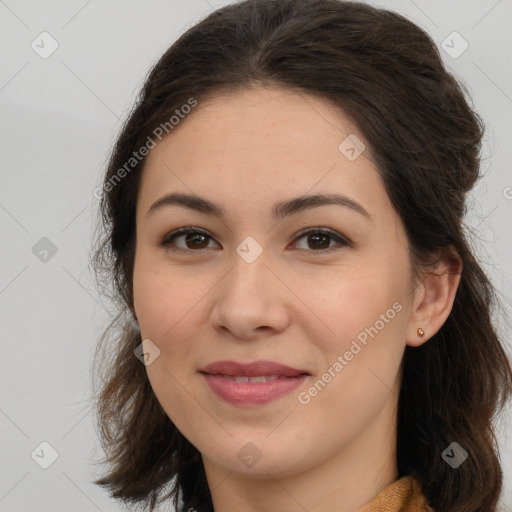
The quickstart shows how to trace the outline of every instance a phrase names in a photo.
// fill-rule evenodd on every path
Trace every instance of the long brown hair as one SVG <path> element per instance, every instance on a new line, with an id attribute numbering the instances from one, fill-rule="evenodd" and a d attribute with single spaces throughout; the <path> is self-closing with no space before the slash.
<path id="1" fill-rule="evenodd" d="M 151 71 L 113 149 L 104 180 L 97 246 L 92 260 L 98 281 L 109 287 L 119 313 L 103 334 L 95 356 L 102 382 L 96 397 L 99 432 L 109 469 L 107 474 L 95 482 L 107 488 L 112 496 L 151 510 L 161 501 L 173 498 L 177 510 L 214 511 L 200 453 L 176 428 L 154 396 L 143 364 L 133 354 L 142 337 L 128 317 L 133 304 L 132 280 L 135 245 L 135 208 L 144 157 L 134 163 L 133 154 L 155 137 L 155 130 L 193 97 L 199 104 L 219 92 L 233 92 L 266 85 L 281 87 L 331 100 L 354 121 L 370 146 L 388 194 L 405 227 L 411 249 L 411 261 L 414 269 L 436 266 L 436 259 L 454 249 L 462 259 L 463 269 L 452 312 L 438 333 L 419 348 L 406 347 L 398 412 L 397 459 L 399 475 L 415 475 L 435 512 L 495 512 L 502 486 L 502 471 L 492 422 L 512 393 L 512 370 L 494 324 L 493 315 L 499 305 L 496 291 L 471 251 L 464 223 L 466 194 L 480 177 L 480 150 L 485 124 L 467 102 L 465 86 L 445 69 L 434 41 L 416 25 L 397 13 L 360 3 L 335 0 L 248 0 L 218 9 L 183 34 L 164 54 Z M 455 470 L 440 455 L 455 440 L 469 453 L 467 460 Z"/>

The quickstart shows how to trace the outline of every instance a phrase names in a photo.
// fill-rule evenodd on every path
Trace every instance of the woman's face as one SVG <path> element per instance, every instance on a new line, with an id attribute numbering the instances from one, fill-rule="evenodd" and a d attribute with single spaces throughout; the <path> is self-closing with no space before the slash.
<path id="1" fill-rule="evenodd" d="M 134 281 L 134 306 L 147 352 L 154 353 L 146 371 L 157 398 L 178 429 L 202 454 L 206 467 L 263 476 L 270 471 L 274 476 L 292 474 L 347 455 L 366 464 L 394 440 L 401 363 L 414 299 L 407 240 L 400 219 L 391 204 L 369 153 L 354 137 L 367 145 L 360 133 L 339 110 L 326 101 L 284 90 L 261 88 L 200 103 L 148 156 L 140 187 L 137 206 Z M 208 366 L 225 360 L 243 365 L 268 360 L 294 369 L 289 372 L 269 364 L 249 368 L 227 364 Z M 205 202 L 179 202 L 163 198 L 172 193 L 200 198 Z M 296 200 L 317 195 L 339 198 L 336 203 L 324 199 Z M 192 226 L 195 233 L 170 235 L 173 231 Z M 248 375 L 272 377 L 248 380 Z"/>

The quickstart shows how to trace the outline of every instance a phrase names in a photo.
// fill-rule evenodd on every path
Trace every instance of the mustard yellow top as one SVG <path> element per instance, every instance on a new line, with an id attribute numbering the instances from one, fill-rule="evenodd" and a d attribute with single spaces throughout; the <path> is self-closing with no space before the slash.
<path id="1" fill-rule="evenodd" d="M 380 492 L 372 501 L 359 510 L 359 512 L 434 512 L 432 508 L 430 507 L 426 498 L 423 494 L 419 483 L 416 479 L 410 476 L 404 476 L 393 483 Z"/>

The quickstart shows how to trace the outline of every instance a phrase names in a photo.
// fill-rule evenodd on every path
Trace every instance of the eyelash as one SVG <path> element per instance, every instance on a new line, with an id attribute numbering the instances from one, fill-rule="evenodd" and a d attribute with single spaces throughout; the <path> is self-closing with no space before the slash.
<path id="1" fill-rule="evenodd" d="M 179 236 L 193 233 L 203 235 L 213 239 L 207 232 L 199 228 L 192 226 L 178 229 L 166 235 L 159 243 L 160 246 L 165 247 L 173 252 L 187 254 L 194 253 L 201 253 L 207 250 L 207 248 L 197 249 L 183 249 L 175 247 L 171 247 L 174 239 Z M 310 228 L 297 234 L 296 240 L 311 234 L 317 234 L 328 235 L 338 241 L 342 247 L 352 246 L 352 244 L 347 238 L 342 236 L 335 231 L 329 228 Z M 298 249 L 301 250 L 305 250 L 309 252 L 323 254 L 333 252 L 333 248 L 318 250 Z"/>

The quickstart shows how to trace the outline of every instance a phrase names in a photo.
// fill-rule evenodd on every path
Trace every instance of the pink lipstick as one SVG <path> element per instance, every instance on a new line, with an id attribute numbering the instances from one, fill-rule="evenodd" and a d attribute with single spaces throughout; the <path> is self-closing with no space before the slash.
<path id="1" fill-rule="evenodd" d="M 207 383 L 212 391 L 223 400 L 234 405 L 262 405 L 278 399 L 296 389 L 310 374 L 307 370 L 299 369 L 267 360 L 262 360 L 246 364 L 233 361 L 219 361 L 211 364 L 199 370 L 204 376 Z"/>

